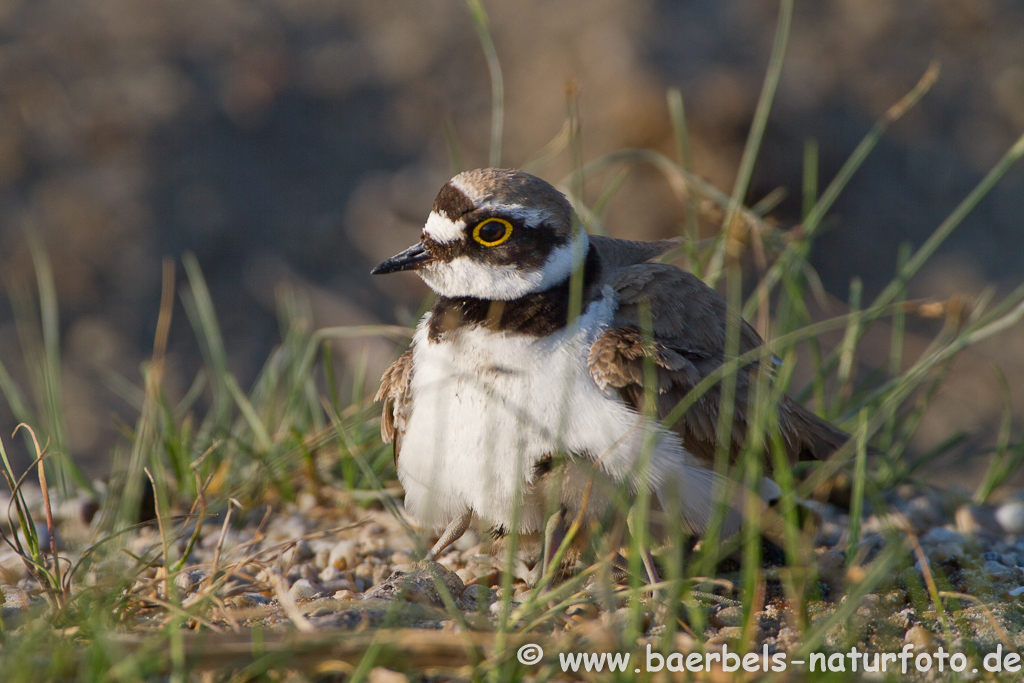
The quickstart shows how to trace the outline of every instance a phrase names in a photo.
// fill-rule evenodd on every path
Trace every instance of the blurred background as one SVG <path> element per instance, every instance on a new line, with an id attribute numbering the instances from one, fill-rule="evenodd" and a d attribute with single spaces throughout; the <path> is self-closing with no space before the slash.
<path id="1" fill-rule="evenodd" d="M 427 290 L 412 275 L 370 279 L 371 265 L 414 242 L 436 192 L 455 169 L 487 165 L 491 83 L 475 29 L 461 0 L 2 0 L 0 18 L 0 275 L 8 293 L 24 292 L 35 278 L 26 234 L 39 234 L 52 263 L 60 307 L 65 406 L 71 452 L 92 476 L 105 473 L 118 421 L 136 418 L 119 378 L 140 384 L 140 365 L 151 353 L 159 306 L 162 258 L 195 252 L 211 288 L 233 369 L 246 387 L 280 336 L 273 292 L 286 282 L 309 296 L 315 326 L 412 321 Z M 785 226 L 798 222 L 804 144 L 811 138 L 819 145 L 821 186 L 829 181 L 875 120 L 916 83 L 932 59 L 941 62 L 941 77 L 926 98 L 890 131 L 840 198 L 812 255 L 827 291 L 842 302 L 855 275 L 862 277 L 868 301 L 893 277 L 900 243 L 919 246 L 1024 129 L 1024 7 L 1018 0 L 817 0 L 798 3 L 789 48 L 749 199 L 756 201 L 778 186 L 790 191 L 773 216 Z M 729 192 L 767 65 L 779 4 L 762 0 L 523 0 L 515 3 L 484 2 L 505 80 L 506 106 L 503 165 L 522 166 L 561 132 L 566 119 L 566 82 L 578 86 L 584 160 L 630 145 L 673 151 L 665 89 L 677 86 L 684 97 L 697 173 Z M 1024 269 L 1024 169 L 1016 167 L 963 224 L 911 286 L 911 296 L 975 295 L 991 284 L 1005 292 L 1021 282 Z M 913 445 L 922 452 L 961 429 L 972 434 L 961 454 L 992 444 L 1002 409 L 996 363 L 1008 377 L 1017 417 L 1024 413 L 1024 334 L 1017 328 L 961 357 Z M 653 239 L 680 234 L 686 213 L 660 176 L 637 168 L 615 196 L 605 220 L 610 235 Z M 178 303 L 170 340 L 166 384 L 172 397 L 185 393 L 200 363 L 198 347 Z M 0 360 L 23 387 L 28 383 L 10 304 L 0 312 Z M 350 363 L 366 353 L 371 384 L 398 349 L 392 342 L 369 337 L 338 346 Z M 564 154 L 538 171 L 557 182 L 570 167 Z M 910 360 L 928 343 L 926 326 L 907 338 Z M 0 405 L 0 431 L 9 445 L 14 422 L 7 405 Z M 888 335 L 864 351 L 885 358 Z M 452 159 L 444 130 L 457 142 L 458 159 Z M 607 175 L 587 189 L 594 201 Z"/>

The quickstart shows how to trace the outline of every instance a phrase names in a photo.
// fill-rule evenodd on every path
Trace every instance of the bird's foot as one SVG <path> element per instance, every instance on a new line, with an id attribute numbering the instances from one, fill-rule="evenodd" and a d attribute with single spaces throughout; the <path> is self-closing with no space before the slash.
<path id="1" fill-rule="evenodd" d="M 463 536 L 470 524 L 472 519 L 473 511 L 468 511 L 450 522 L 438 540 L 424 558 L 426 561 L 435 561 L 438 556 L 453 543 Z"/>

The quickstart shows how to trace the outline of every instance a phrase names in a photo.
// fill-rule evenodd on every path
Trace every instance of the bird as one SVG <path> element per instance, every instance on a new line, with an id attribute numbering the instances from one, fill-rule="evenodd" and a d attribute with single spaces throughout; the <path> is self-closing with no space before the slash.
<path id="1" fill-rule="evenodd" d="M 732 314 L 722 296 L 689 271 L 656 260 L 680 241 L 636 241 L 587 234 L 566 197 L 545 180 L 519 170 L 488 168 L 462 172 L 444 184 L 438 193 L 416 244 L 375 266 L 372 275 L 414 271 L 437 296 L 416 327 L 410 347 L 384 371 L 376 400 L 383 402 L 381 435 L 392 446 L 407 510 L 423 527 L 441 534 L 425 558 L 433 561 L 478 519 L 499 539 L 515 530 L 549 560 L 574 520 L 593 520 L 607 514 L 623 496 L 628 501 L 647 491 L 654 525 L 660 514 L 662 538 L 670 524 L 693 536 L 703 532 L 726 489 L 724 477 L 712 468 L 718 443 L 720 388 L 716 385 L 694 401 L 674 425 L 661 422 L 690 391 L 725 362 L 726 329 Z M 790 462 L 826 458 L 846 442 L 850 435 L 783 395 L 774 421 Z M 737 370 L 729 453 L 734 460 L 745 442 L 755 383 L 765 364 L 755 361 Z M 740 355 L 762 348 L 763 340 L 749 323 L 737 318 Z M 734 498 L 724 504 L 727 530 L 738 528 L 740 504 Z M 757 494 L 766 500 L 779 492 L 767 476 Z M 645 566 L 653 581 L 657 572 L 645 555 Z M 771 473 L 771 458 L 765 458 L 764 472 Z"/>

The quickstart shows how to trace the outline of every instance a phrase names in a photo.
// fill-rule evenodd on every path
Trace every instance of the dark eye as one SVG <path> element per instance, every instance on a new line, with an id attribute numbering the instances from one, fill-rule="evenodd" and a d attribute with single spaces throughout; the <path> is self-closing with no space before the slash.
<path id="1" fill-rule="evenodd" d="M 473 237 L 475 241 L 484 246 L 493 247 L 505 242 L 511 235 L 513 230 L 511 223 L 501 218 L 492 217 L 484 220 L 477 224 L 473 231 Z"/>

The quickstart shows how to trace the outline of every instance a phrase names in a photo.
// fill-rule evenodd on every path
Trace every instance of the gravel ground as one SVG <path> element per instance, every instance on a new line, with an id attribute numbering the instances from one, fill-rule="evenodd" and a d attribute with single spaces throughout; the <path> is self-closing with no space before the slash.
<path id="1" fill-rule="evenodd" d="M 416 541 L 406 522 L 383 510 L 355 506 L 341 493 L 329 491 L 320 498 L 304 493 L 295 504 L 208 519 L 183 570 L 169 583 L 161 566 L 142 570 L 131 589 L 139 605 L 134 631 L 163 626 L 168 613 L 158 604 L 171 598 L 186 607 L 214 597 L 190 626 L 207 632 L 258 626 L 277 632 L 362 631 L 374 627 L 458 631 L 462 620 L 472 631 L 493 631 L 501 609 L 500 572 L 486 545 L 471 531 L 433 564 L 416 562 Z M 852 619 L 828 630 L 820 652 L 846 652 L 852 644 L 869 652 L 898 652 L 906 644 L 932 651 L 963 652 L 975 663 L 1002 643 L 1003 648 L 1024 648 L 1024 491 L 991 506 L 973 506 L 956 494 L 906 484 L 885 494 L 888 511 L 865 516 L 853 569 L 846 567 L 848 516 L 832 505 L 822 505 L 815 549 L 822 597 L 810 603 L 811 632 L 850 599 L 848 593 L 885 545 L 884 534 L 897 533 L 904 538 L 905 569 L 891 573 L 861 599 Z M 609 613 L 598 590 L 584 589 L 543 637 L 571 648 L 598 648 L 620 636 L 631 612 L 624 599 Z M 699 600 L 707 606 L 706 648 L 737 647 L 742 635 L 743 607 L 727 560 L 715 578 L 697 586 Z M 794 614 L 788 609 L 778 567 L 767 567 L 764 606 L 756 615 L 755 649 L 794 655 L 803 643 Z M 3 621 L 13 628 L 46 606 L 20 558 L 5 546 L 0 552 L 0 585 Z M 76 561 L 88 536 L 81 500 L 57 505 L 58 548 L 62 555 Z M 159 558 L 164 551 L 156 527 L 143 528 L 126 542 L 125 550 L 139 558 Z M 653 598 L 642 602 L 644 638 L 654 643 L 664 627 L 665 609 Z M 128 553 L 116 553 L 81 577 L 79 583 L 97 584 L 110 574 L 129 570 Z M 957 602 L 944 601 L 948 631 L 926 592 L 932 576 L 940 590 L 967 594 Z M 513 607 L 526 600 L 531 590 L 519 579 L 511 585 Z M 698 642 L 684 631 L 676 635 L 677 651 L 696 651 Z M 182 554 L 195 527 L 185 527 L 173 550 Z M 462 617 L 456 619 L 437 582 L 443 582 Z"/>

